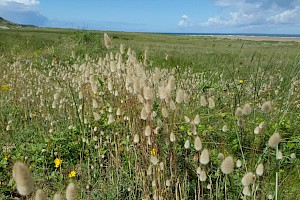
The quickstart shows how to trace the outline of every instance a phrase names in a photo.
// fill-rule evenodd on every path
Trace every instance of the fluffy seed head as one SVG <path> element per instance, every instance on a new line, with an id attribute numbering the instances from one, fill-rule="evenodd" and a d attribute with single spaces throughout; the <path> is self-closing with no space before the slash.
<path id="1" fill-rule="evenodd" d="M 188 140 L 186 140 L 184 146 L 185 149 L 189 149 L 190 147 L 190 141 Z"/>
<path id="2" fill-rule="evenodd" d="M 41 189 L 39 189 L 36 191 L 35 200 L 46 200 L 46 196 L 44 191 Z"/>
<path id="3" fill-rule="evenodd" d="M 264 167 L 262 163 L 261 163 L 257 166 L 256 170 L 256 174 L 259 176 L 262 176 L 264 171 Z"/>
<path id="4" fill-rule="evenodd" d="M 243 186 L 248 186 L 253 182 L 254 174 L 251 172 L 249 172 L 243 176 L 242 181 Z"/>
<path id="5" fill-rule="evenodd" d="M 206 107 L 207 106 L 207 102 L 204 96 L 201 96 L 200 99 L 200 104 L 202 107 Z"/>
<path id="6" fill-rule="evenodd" d="M 235 112 L 235 116 L 241 117 L 243 114 L 243 110 L 239 107 L 238 106 Z"/>
<path id="7" fill-rule="evenodd" d="M 205 170 L 201 170 L 200 175 L 200 181 L 204 182 L 205 180 L 206 182 L 207 176 Z"/>
<path id="8" fill-rule="evenodd" d="M 176 102 L 179 103 L 183 102 L 184 98 L 184 90 L 180 89 L 177 91 L 176 98 Z"/>
<path id="9" fill-rule="evenodd" d="M 170 140 L 171 142 L 175 142 L 175 138 L 176 140 L 175 135 L 172 131 L 170 134 Z"/>
<path id="10" fill-rule="evenodd" d="M 269 113 L 271 111 L 272 107 L 271 101 L 267 101 L 262 104 L 261 109 L 264 113 Z"/>
<path id="11" fill-rule="evenodd" d="M 243 115 L 250 115 L 252 111 L 252 109 L 250 105 L 251 104 L 246 103 L 243 108 L 242 111 L 243 111 Z"/>
<path id="12" fill-rule="evenodd" d="M 275 159 L 281 160 L 283 157 L 282 153 L 279 149 L 277 153 L 277 158 Z"/>
<path id="13" fill-rule="evenodd" d="M 135 144 L 139 143 L 139 136 L 140 135 L 136 134 L 134 136 L 134 143 L 137 143 Z"/>
<path id="14" fill-rule="evenodd" d="M 270 147 L 275 148 L 279 143 L 281 139 L 281 137 L 279 133 L 275 132 L 269 139 L 268 144 Z"/>
<path id="15" fill-rule="evenodd" d="M 53 200 L 61 200 L 61 196 L 60 192 L 56 192 L 54 196 Z"/>
<path id="16" fill-rule="evenodd" d="M 145 136 L 147 136 L 147 137 L 151 135 L 151 129 L 149 125 L 147 127 L 146 125 L 145 132 Z"/>
<path id="17" fill-rule="evenodd" d="M 219 153 L 217 157 L 219 160 L 223 160 L 224 158 L 224 154 L 223 153 Z"/>
<path id="18" fill-rule="evenodd" d="M 222 128 L 222 132 L 227 132 L 229 129 L 227 125 L 224 125 Z"/>
<path id="19" fill-rule="evenodd" d="M 71 182 L 71 184 L 70 182 L 66 189 L 66 199 L 69 200 L 74 200 L 76 198 L 77 194 L 77 189 L 74 183 Z"/>
<path id="20" fill-rule="evenodd" d="M 197 125 L 200 123 L 200 118 L 198 114 L 197 114 L 194 119 L 193 122 L 196 126 Z"/>
<path id="21" fill-rule="evenodd" d="M 242 118 L 239 118 L 237 121 L 237 125 L 240 127 L 242 127 L 244 124 L 244 122 Z"/>
<path id="22" fill-rule="evenodd" d="M 13 167 L 13 178 L 14 178 L 16 182 L 17 190 L 18 191 L 20 195 L 25 196 L 29 195 L 33 190 L 34 188 L 34 181 L 32 177 L 31 173 L 28 168 L 24 163 L 20 162 L 16 162 Z"/>
<path id="23" fill-rule="evenodd" d="M 223 161 L 221 165 L 221 171 L 225 174 L 229 174 L 233 172 L 234 168 L 234 161 L 232 156 L 227 156 L 229 157 L 226 157 Z"/>
<path id="24" fill-rule="evenodd" d="M 194 147 L 196 151 L 200 151 L 202 148 L 202 144 L 201 140 L 199 136 L 196 136 L 194 142 Z"/>
<path id="25" fill-rule="evenodd" d="M 209 163 L 209 151 L 206 149 L 204 149 L 201 154 L 200 157 L 200 163 L 206 165 Z"/>
<path id="26" fill-rule="evenodd" d="M 247 186 L 246 185 L 243 189 L 243 195 L 247 196 L 251 196 L 250 188 Z"/>
<path id="27" fill-rule="evenodd" d="M 207 106 L 211 109 L 213 109 L 215 107 L 215 103 L 212 97 L 210 97 L 209 96 L 208 101 L 209 106 Z"/>
<path id="28" fill-rule="evenodd" d="M 112 44 L 111 39 L 106 32 L 105 34 L 104 32 L 104 43 L 106 48 L 108 49 L 112 48 Z"/>
<path id="29" fill-rule="evenodd" d="M 242 161 L 238 159 L 236 162 L 236 167 L 239 168 L 242 166 Z"/>

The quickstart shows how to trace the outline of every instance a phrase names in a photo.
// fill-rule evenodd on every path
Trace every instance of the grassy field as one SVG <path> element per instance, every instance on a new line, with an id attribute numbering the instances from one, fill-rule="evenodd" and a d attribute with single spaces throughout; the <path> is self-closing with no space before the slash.
<path id="1" fill-rule="evenodd" d="M 19 184 L 14 171 L 15 181 L 12 172 L 13 164 L 20 160 L 29 167 L 36 185 L 27 197 L 33 200 L 37 189 L 42 189 L 51 200 L 56 192 L 65 197 L 67 185 L 72 182 L 77 186 L 77 199 L 275 199 L 276 193 L 279 199 L 300 199 L 298 191 L 300 176 L 300 123 L 300 46 L 299 42 L 253 41 L 235 40 L 213 37 L 187 36 L 141 33 L 107 32 L 109 37 L 104 44 L 104 32 L 60 29 L 28 28 L 0 30 L 0 147 L 0 199 L 24 198 L 18 192 Z M 281 138 L 276 138 L 278 132 Z"/>

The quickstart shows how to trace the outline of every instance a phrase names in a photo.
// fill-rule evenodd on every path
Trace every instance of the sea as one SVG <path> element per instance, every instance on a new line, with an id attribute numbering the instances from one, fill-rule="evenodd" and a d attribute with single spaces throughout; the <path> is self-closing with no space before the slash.
<path id="1" fill-rule="evenodd" d="M 191 36 L 239 36 L 256 37 L 274 37 L 291 38 L 300 38 L 300 34 L 273 34 L 255 33 L 161 33 L 164 34 L 178 35 Z"/>

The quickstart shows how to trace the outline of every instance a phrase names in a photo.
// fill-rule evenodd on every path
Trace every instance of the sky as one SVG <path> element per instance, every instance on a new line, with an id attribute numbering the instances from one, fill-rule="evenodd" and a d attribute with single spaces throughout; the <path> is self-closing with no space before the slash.
<path id="1" fill-rule="evenodd" d="M 35 25 L 45 27 L 51 27 L 102 30 L 138 32 L 161 32 L 192 33 L 257 33 L 280 34 L 300 34 L 300 0 L 105 0 L 4 0 L 0 0 L 0 16 L 8 20 L 18 23 Z"/>

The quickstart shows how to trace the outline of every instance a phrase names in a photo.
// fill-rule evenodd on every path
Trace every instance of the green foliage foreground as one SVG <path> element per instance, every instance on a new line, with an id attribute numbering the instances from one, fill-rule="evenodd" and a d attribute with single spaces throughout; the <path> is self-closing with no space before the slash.
<path id="1" fill-rule="evenodd" d="M 57 192 L 65 193 L 65 188 L 72 181 L 78 189 L 77 199 L 262 199 L 275 198 L 275 186 L 277 185 L 279 199 L 300 199 L 298 192 L 300 175 L 299 168 L 300 141 L 299 136 L 300 82 L 299 44 L 295 42 L 261 42 L 221 39 L 213 37 L 195 37 L 134 33 L 109 33 L 111 40 L 103 42 L 103 32 L 46 29 L 0 30 L 0 107 L 0 147 L 0 199 L 10 199 L 20 196 L 11 171 L 15 162 L 20 161 L 27 164 L 35 181 L 35 191 L 42 188 L 50 198 Z M 231 156 L 234 163 L 228 161 Z M 277 171 L 278 184 L 275 179 Z M 281 138 L 276 138 L 277 132 Z"/>

